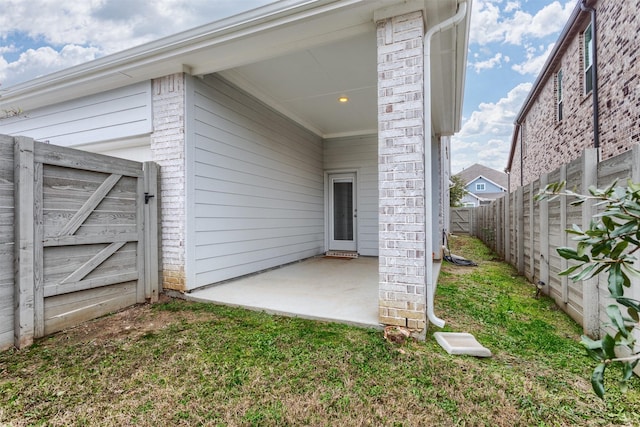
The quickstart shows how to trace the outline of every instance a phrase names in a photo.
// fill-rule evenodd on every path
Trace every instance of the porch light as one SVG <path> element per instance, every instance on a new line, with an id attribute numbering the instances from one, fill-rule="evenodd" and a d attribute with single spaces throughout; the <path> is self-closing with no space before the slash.
<path id="1" fill-rule="evenodd" d="M 342 103 L 347 103 L 349 100 L 350 99 L 346 96 L 340 96 L 338 99 L 339 102 Z"/>

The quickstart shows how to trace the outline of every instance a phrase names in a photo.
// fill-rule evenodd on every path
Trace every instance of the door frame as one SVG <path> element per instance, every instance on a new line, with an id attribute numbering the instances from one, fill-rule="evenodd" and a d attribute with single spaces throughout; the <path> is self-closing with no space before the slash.
<path id="1" fill-rule="evenodd" d="M 332 214 L 330 210 L 331 205 L 330 196 L 331 192 L 330 188 L 331 184 L 331 176 L 336 175 L 349 174 L 353 175 L 354 183 L 353 192 L 354 190 L 354 210 L 357 213 L 359 201 L 359 190 L 358 169 L 337 169 L 335 170 L 325 170 L 324 174 L 325 188 L 325 252 L 331 250 L 330 245 L 331 238 L 330 233 L 332 229 L 330 222 L 332 217 Z M 353 238 L 356 252 L 358 251 L 358 238 L 359 232 L 357 214 L 357 215 L 353 218 L 354 234 Z"/>

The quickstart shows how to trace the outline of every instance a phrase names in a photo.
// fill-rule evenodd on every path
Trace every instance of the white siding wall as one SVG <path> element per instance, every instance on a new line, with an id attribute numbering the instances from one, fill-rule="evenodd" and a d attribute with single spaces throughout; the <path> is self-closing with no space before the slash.
<path id="1" fill-rule="evenodd" d="M 152 131 L 151 96 L 151 83 L 148 81 L 121 88 L 29 111 L 15 117 L 3 120 L 0 126 L 0 134 L 29 136 L 37 140 L 63 146 L 72 146 L 100 141 L 119 139 L 148 134 Z"/>
<path id="2" fill-rule="evenodd" d="M 210 76 L 203 80 L 194 79 L 194 110 L 187 123 L 189 137 L 194 137 L 195 147 L 188 160 L 189 174 L 195 176 L 193 204 L 188 203 L 189 217 L 195 220 L 193 229 L 188 231 L 188 245 L 193 248 L 195 287 L 190 280 L 189 288 L 194 288 L 291 262 L 322 253 L 324 238 L 324 180 L 322 162 L 322 142 L 320 138 L 305 130 L 217 76 Z"/>
<path id="3" fill-rule="evenodd" d="M 378 146 L 377 135 L 329 139 L 324 141 L 324 166 L 326 171 L 357 171 L 357 207 L 358 211 L 357 236 L 358 252 L 365 256 L 378 256 Z"/>

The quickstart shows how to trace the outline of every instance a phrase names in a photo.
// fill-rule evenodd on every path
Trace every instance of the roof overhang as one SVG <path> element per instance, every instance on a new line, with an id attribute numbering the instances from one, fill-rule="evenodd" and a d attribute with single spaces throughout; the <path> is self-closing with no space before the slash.
<path id="1" fill-rule="evenodd" d="M 377 74 L 376 70 L 375 19 L 381 12 L 395 14 L 416 10 L 423 10 L 427 26 L 435 25 L 456 12 L 458 0 L 283 0 L 260 8 L 85 63 L 8 88 L 0 96 L 0 108 L 18 107 L 25 111 L 180 72 L 198 76 L 219 72 L 254 94 L 268 104 L 290 116 L 296 116 L 282 101 L 292 99 L 281 94 L 257 90 L 262 86 L 258 71 L 270 62 L 275 63 L 281 58 L 294 61 L 297 55 L 313 54 L 315 48 L 329 50 L 352 45 L 362 49 L 362 38 L 372 38 L 364 51 L 340 52 L 340 56 L 350 55 L 362 62 L 351 72 L 363 74 L 363 81 L 358 82 L 353 79 L 332 89 L 339 92 L 367 88 L 369 101 L 376 96 Z M 463 24 L 435 36 L 432 45 L 433 58 L 432 65 L 434 112 L 434 133 L 442 135 L 450 135 L 460 129 L 466 60 L 469 18 Z M 376 130 L 377 111 L 374 103 L 369 117 L 361 119 L 362 124 L 348 131 L 324 126 L 322 121 L 307 117 L 293 118 L 322 136 L 352 133 L 362 133 Z M 331 61 L 331 52 L 327 52 L 326 61 Z M 369 73 L 360 73 L 366 66 Z"/>

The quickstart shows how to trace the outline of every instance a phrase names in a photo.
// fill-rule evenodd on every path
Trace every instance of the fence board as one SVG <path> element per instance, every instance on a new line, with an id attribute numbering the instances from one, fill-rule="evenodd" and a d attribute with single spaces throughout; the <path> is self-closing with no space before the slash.
<path id="1" fill-rule="evenodd" d="M 44 315 L 45 321 L 45 334 L 50 334 L 95 318 L 97 313 L 105 314 L 135 304 L 137 282 L 127 282 L 105 287 L 101 287 L 84 291 L 54 296 L 45 299 Z"/>
<path id="2" fill-rule="evenodd" d="M 14 157 L 13 138 L 0 135 L 0 351 L 13 345 L 14 321 L 13 301 L 14 279 L 14 234 L 13 230 L 14 218 L 14 176 L 13 161 Z"/>
<path id="3" fill-rule="evenodd" d="M 15 196 L 15 220 L 16 240 L 15 261 L 17 266 L 15 279 L 14 302 L 14 334 L 16 347 L 21 348 L 32 345 L 34 337 L 34 249 L 34 144 L 32 139 L 18 137 L 14 146 L 15 180 L 16 185 Z"/>

